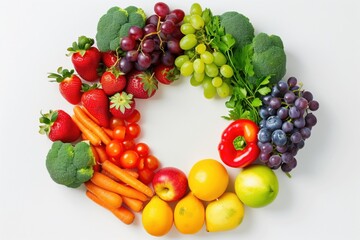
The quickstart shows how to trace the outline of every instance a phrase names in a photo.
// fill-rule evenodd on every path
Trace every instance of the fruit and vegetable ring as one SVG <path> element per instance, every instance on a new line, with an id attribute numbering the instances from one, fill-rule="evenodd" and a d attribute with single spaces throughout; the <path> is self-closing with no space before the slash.
<path id="1" fill-rule="evenodd" d="M 72 113 L 59 109 L 40 114 L 40 133 L 46 134 L 53 143 L 46 157 L 46 166 L 52 181 L 70 188 L 83 187 L 88 198 L 112 213 L 125 224 L 132 224 L 136 216 L 141 217 L 142 226 L 149 235 L 163 236 L 173 228 L 183 234 L 195 234 L 204 228 L 209 232 L 230 230 L 239 227 L 244 217 L 244 207 L 258 208 L 266 206 L 276 199 L 279 187 L 276 170 L 291 177 L 290 173 L 298 164 L 297 153 L 305 144 L 318 120 L 313 113 L 320 105 L 295 77 L 284 78 L 286 74 L 286 49 L 280 37 L 262 32 L 257 34 L 250 20 L 240 12 L 230 11 L 216 15 L 208 8 L 203 8 L 199 3 L 193 3 L 188 12 L 178 9 L 171 9 L 165 2 L 159 2 L 154 5 L 153 13 L 148 16 L 140 6 L 113 6 L 99 18 L 96 35 L 92 37 L 81 36 L 66 50 L 74 69 L 59 68 L 48 76 L 58 86 L 60 93 L 73 107 Z M 160 162 L 151 150 L 148 144 L 140 141 L 141 129 L 140 124 L 141 114 L 136 104 L 137 99 L 151 99 L 157 92 L 160 85 L 170 85 L 175 81 L 182 81 L 189 78 L 192 86 L 200 88 L 207 99 L 226 99 L 227 116 L 221 116 L 229 123 L 219 138 L 218 159 L 205 159 L 195 162 L 188 173 Z M 239 168 L 235 182 L 230 181 L 228 168 Z M 228 190 L 231 183 L 234 191 Z"/>

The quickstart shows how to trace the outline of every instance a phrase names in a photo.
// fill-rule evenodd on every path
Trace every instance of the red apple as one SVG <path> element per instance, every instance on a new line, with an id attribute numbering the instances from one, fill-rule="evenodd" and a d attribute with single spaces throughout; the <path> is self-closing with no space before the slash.
<path id="1" fill-rule="evenodd" d="M 155 192 L 162 200 L 167 201 L 175 201 L 180 199 L 186 194 L 188 187 L 188 182 L 187 177 L 185 173 L 179 169 L 174 167 L 166 167 L 158 170 L 153 177 L 152 184 Z"/>

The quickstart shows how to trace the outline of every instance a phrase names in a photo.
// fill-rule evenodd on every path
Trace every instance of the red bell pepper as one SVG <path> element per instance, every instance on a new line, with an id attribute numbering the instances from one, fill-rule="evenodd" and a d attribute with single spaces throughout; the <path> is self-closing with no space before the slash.
<path id="1" fill-rule="evenodd" d="M 257 145 L 257 134 L 259 130 L 258 125 L 254 122 L 250 120 L 246 119 L 239 119 L 231 123 L 224 131 L 222 135 L 221 141 L 218 147 L 219 152 L 221 160 L 227 165 L 231 167 L 236 167 L 241 168 L 249 165 L 256 160 L 259 155 L 260 151 L 259 147 Z"/>

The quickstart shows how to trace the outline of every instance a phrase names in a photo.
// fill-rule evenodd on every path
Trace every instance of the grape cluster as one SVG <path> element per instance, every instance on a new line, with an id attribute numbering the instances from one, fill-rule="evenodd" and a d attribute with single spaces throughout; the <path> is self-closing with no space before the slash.
<path id="1" fill-rule="evenodd" d="M 301 89 L 295 77 L 291 77 L 286 81 L 280 81 L 273 87 L 270 95 L 265 96 L 262 100 L 263 104 L 258 113 L 262 119 L 260 123 L 260 129 L 258 135 L 258 145 L 261 151 L 259 159 L 268 166 L 273 169 L 278 169 L 280 166 L 282 170 L 287 173 L 296 167 L 297 161 L 295 157 L 299 149 L 304 148 L 305 140 L 310 137 L 312 127 L 316 125 L 317 119 L 311 111 L 316 111 L 319 107 L 319 103 L 313 99 L 312 93 Z"/>
<path id="2" fill-rule="evenodd" d="M 194 3 L 190 9 L 190 14 L 185 16 L 180 29 L 181 33 L 185 35 L 180 39 L 180 48 L 184 50 L 184 54 L 179 56 L 175 60 L 175 64 L 180 70 L 181 75 L 191 77 L 190 80 L 191 85 L 196 86 L 203 85 L 204 96 L 209 99 L 214 97 L 217 95 L 222 98 L 228 97 L 231 93 L 231 87 L 230 83 L 234 73 L 233 68 L 227 64 L 227 59 L 224 54 L 218 51 L 214 51 L 207 40 L 204 28 L 207 20 L 202 17 L 203 9 L 198 3 Z"/>
<path id="3" fill-rule="evenodd" d="M 168 5 L 162 2 L 159 2 L 154 5 L 154 14 L 150 16 L 146 19 L 146 25 L 142 28 L 135 26 L 129 27 L 128 36 L 122 38 L 120 44 L 121 49 L 124 53 L 124 57 L 121 58 L 119 62 L 119 68 L 124 73 L 128 73 L 134 68 L 141 71 L 149 69 L 152 66 L 163 64 L 167 66 L 173 66 L 176 57 L 184 52 L 180 47 L 180 40 L 183 36 L 180 30 L 180 26 L 185 14 L 181 9 L 170 10 Z"/>

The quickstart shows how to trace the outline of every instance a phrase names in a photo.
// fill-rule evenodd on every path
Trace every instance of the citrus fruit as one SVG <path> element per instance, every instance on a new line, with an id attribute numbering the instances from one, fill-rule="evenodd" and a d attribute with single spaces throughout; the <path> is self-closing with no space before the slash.
<path id="1" fill-rule="evenodd" d="M 227 171 L 223 165 L 219 162 L 213 159 L 203 159 L 194 164 L 190 170 L 188 178 L 189 187 L 193 194 L 198 198 L 205 201 L 211 201 L 221 196 L 225 191 L 228 185 L 229 180 L 229 176 Z"/>
<path id="2" fill-rule="evenodd" d="M 190 192 L 190 193 L 179 201 L 176 205 L 174 211 L 174 223 L 178 231 L 184 234 L 193 234 L 197 232 L 201 229 L 204 224 L 205 220 L 205 209 L 203 203 Z"/>
<path id="3" fill-rule="evenodd" d="M 157 236 L 162 236 L 169 232 L 173 224 L 173 212 L 171 208 L 168 203 L 164 201 L 157 196 L 153 196 L 148 204 L 144 207 L 142 215 L 142 223 L 144 228 L 150 235 Z"/>

